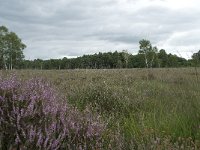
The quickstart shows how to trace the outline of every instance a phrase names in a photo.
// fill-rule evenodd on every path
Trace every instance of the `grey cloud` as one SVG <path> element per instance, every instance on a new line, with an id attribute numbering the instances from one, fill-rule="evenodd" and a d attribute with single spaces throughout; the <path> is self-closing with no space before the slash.
<path id="1" fill-rule="evenodd" d="M 199 44 L 200 39 L 199 34 L 200 34 L 200 30 L 190 30 L 192 31 L 187 31 L 182 33 L 176 34 L 169 39 L 168 44 L 175 46 L 200 46 L 200 42 Z"/>
<path id="2" fill-rule="evenodd" d="M 137 0 L 132 1 L 130 0 L 125 1 L 117 0 L 42 0 L 33 0 L 35 1 L 27 0 L 0 0 L 0 24 L 8 26 L 9 29 L 17 33 L 28 47 L 25 51 L 26 58 L 34 59 L 35 58 L 57 58 L 67 56 L 76 56 L 98 52 L 100 50 L 102 51 L 118 49 L 129 49 L 131 52 L 134 49 L 138 50 L 138 41 L 143 38 L 147 38 L 151 40 L 153 44 L 159 44 L 175 46 L 179 45 L 190 46 L 191 43 L 198 46 L 198 34 L 194 34 L 199 28 L 200 21 L 199 16 L 200 11 L 196 8 L 192 11 L 188 9 L 175 10 L 164 6 L 149 5 L 145 5 L 141 8 L 137 7 Z M 173 37 L 177 34 L 187 31 L 187 34 L 179 37 Z M 127 7 L 123 7 L 120 3 L 124 3 Z"/>
<path id="3" fill-rule="evenodd" d="M 174 30 L 187 29 L 189 28 L 187 27 L 195 26 L 200 23 L 199 17 L 198 15 L 200 12 L 199 10 L 195 10 L 191 11 L 190 9 L 176 10 L 170 9 L 165 7 L 161 7 L 152 6 L 148 7 L 141 9 L 134 14 L 132 15 L 134 16 L 133 18 L 138 22 L 143 22 L 156 25 L 161 25 L 168 28 L 170 30 L 172 30 L 174 27 Z"/>

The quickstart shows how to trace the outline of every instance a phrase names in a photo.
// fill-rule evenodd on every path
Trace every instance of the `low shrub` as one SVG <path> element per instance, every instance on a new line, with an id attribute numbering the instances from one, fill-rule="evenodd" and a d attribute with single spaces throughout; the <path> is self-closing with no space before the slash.
<path id="1" fill-rule="evenodd" d="M 42 79 L 36 78 L 31 79 L 27 81 L 23 81 L 19 79 L 14 75 L 6 78 L 0 76 L 0 142 L 0 149 L 43 149 L 48 150 L 64 149 L 99 149 L 103 148 L 103 142 L 102 138 L 106 130 L 106 126 L 104 122 L 102 122 L 99 116 L 93 115 L 91 113 L 88 109 L 81 113 L 75 108 L 70 107 L 64 99 L 52 88 L 48 82 Z"/>

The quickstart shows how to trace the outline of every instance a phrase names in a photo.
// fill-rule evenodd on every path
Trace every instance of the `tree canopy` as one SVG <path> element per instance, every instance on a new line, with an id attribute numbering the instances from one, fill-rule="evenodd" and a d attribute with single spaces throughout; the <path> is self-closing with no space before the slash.
<path id="1" fill-rule="evenodd" d="M 152 69 L 154 61 L 154 60 L 156 56 L 157 51 L 158 51 L 157 47 L 152 47 L 151 42 L 148 40 L 142 39 L 144 40 L 140 40 L 139 42 L 139 46 L 140 50 L 139 49 L 139 54 L 143 54 L 144 55 L 144 59 L 146 67 L 147 68 L 151 67 Z"/>
<path id="2" fill-rule="evenodd" d="M 25 60 L 24 58 L 23 51 L 26 46 L 17 35 L 16 33 L 10 31 L 4 26 L 0 26 L 0 69 L 14 69 L 12 68 L 19 69 L 74 69 L 78 68 L 91 69 L 100 69 L 107 68 L 105 69 L 122 68 L 140 68 L 171 67 L 181 67 L 196 66 L 200 66 L 200 51 L 192 55 L 192 59 L 188 60 L 173 54 L 167 54 L 166 50 L 162 49 L 159 50 L 156 46 L 152 46 L 151 42 L 149 40 L 143 39 L 139 41 L 139 47 L 138 54 L 135 55 L 131 54 L 126 50 L 112 52 L 108 52 L 104 53 L 100 52 L 92 55 L 85 55 L 75 58 L 70 59 L 65 57 L 62 59 L 54 59 L 44 60 L 40 59 L 30 60 Z"/>
<path id="3" fill-rule="evenodd" d="M 192 55 L 193 61 L 195 64 L 195 65 L 199 65 L 200 67 L 200 50 L 196 53 L 195 53 Z"/>
<path id="4" fill-rule="evenodd" d="M 18 68 L 19 64 L 20 64 L 24 57 L 23 52 L 23 50 L 26 46 L 17 35 L 16 33 L 12 32 L 11 32 L 4 26 L 0 26 L 0 68 L 3 69 L 9 69 Z"/>
<path id="5" fill-rule="evenodd" d="M 120 51 L 122 52 L 114 51 L 116 52 L 111 52 L 101 53 L 101 52 L 91 55 L 85 55 L 75 58 L 70 58 L 70 59 L 65 57 L 61 59 L 55 59 L 43 60 L 39 59 L 31 60 L 24 60 L 24 61 L 21 66 L 22 69 L 105 69 L 126 68 L 146 68 L 146 64 L 144 60 L 144 54 L 138 53 L 140 54 L 134 55 L 131 54 L 126 51 Z M 154 57 L 154 59 L 152 63 L 152 67 L 154 68 L 165 67 L 185 67 L 192 66 L 191 62 L 190 61 L 172 54 L 167 54 L 165 50 L 161 49 L 163 50 L 158 51 Z"/>

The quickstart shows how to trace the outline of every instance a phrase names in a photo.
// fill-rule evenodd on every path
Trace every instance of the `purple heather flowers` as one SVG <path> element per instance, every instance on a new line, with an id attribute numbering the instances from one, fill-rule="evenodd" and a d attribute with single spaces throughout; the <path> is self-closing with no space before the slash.
<path id="1" fill-rule="evenodd" d="M 0 145 L 0 149 L 43 149 L 47 150 L 66 149 L 100 149 L 102 144 L 102 138 L 103 134 L 106 129 L 105 125 L 98 116 L 93 116 L 90 111 L 80 112 L 75 108 L 70 107 L 66 101 L 52 88 L 48 82 L 42 79 L 35 78 L 27 81 L 23 81 L 19 79 L 14 75 L 6 78 L 0 77 Z"/>

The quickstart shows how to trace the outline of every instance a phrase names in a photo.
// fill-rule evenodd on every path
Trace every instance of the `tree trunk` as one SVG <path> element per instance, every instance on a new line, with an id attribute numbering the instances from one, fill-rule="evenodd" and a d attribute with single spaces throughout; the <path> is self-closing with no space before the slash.
<path id="1" fill-rule="evenodd" d="M 4 56 L 3 55 L 3 60 L 4 66 L 6 70 L 8 69 L 6 63 Z"/>
<path id="2" fill-rule="evenodd" d="M 13 68 L 13 65 L 12 56 L 11 54 L 11 59 L 10 70 L 14 69 Z"/>
<path id="3" fill-rule="evenodd" d="M 148 68 L 148 62 L 147 57 L 145 52 L 144 54 L 145 56 L 145 60 L 146 68 Z"/>
<path id="4" fill-rule="evenodd" d="M 153 56 L 151 62 L 150 66 L 151 64 L 151 69 L 153 67 L 154 55 Z"/>

